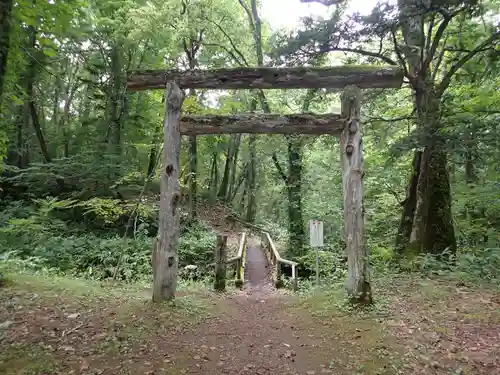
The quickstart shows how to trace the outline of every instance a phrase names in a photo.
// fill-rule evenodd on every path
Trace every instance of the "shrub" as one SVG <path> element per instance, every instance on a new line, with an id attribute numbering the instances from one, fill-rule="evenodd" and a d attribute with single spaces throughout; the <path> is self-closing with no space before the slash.
<path id="1" fill-rule="evenodd" d="M 8 254 L 9 259 L 16 258 L 25 260 L 27 265 L 34 270 L 49 269 L 54 272 L 101 280 L 113 277 L 115 270 L 119 265 L 117 278 L 128 282 L 150 278 L 152 273 L 150 263 L 153 239 L 147 236 L 147 223 L 140 224 L 135 233 L 134 238 L 127 238 L 113 233 L 102 236 L 68 227 L 65 222 L 54 217 L 53 212 L 57 209 L 72 209 L 74 202 L 57 200 L 49 198 L 44 200 L 37 200 L 38 210 L 30 209 L 22 210 L 16 205 L 15 209 L 23 214 L 21 218 L 16 218 L 12 211 L 4 211 L 2 219 L 4 226 L 0 228 L 0 253 Z M 200 276 L 207 271 L 207 264 L 212 262 L 216 238 L 215 233 L 205 224 L 197 222 L 182 230 L 179 246 L 179 263 L 180 267 L 192 264 L 197 265 Z"/>

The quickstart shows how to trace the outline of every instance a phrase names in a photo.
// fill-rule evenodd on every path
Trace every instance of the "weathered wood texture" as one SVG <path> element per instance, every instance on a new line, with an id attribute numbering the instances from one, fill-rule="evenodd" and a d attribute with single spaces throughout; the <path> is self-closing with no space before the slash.
<path id="1" fill-rule="evenodd" d="M 347 292 L 353 300 L 362 303 L 371 303 L 372 299 L 368 253 L 364 241 L 364 208 L 363 204 L 364 194 L 363 178 L 364 174 L 362 128 L 360 120 L 360 111 L 361 89 L 356 86 L 347 86 L 341 95 L 342 115 L 350 119 L 340 137 L 341 156 L 344 200 L 344 221 L 348 261 L 348 279 L 346 285 Z"/>
<path id="2" fill-rule="evenodd" d="M 215 252 L 215 276 L 214 289 L 217 291 L 225 291 L 226 284 L 227 262 L 227 236 L 219 235 L 217 237 L 217 242 Z"/>
<path id="3" fill-rule="evenodd" d="M 190 115 L 181 117 L 180 128 L 181 134 L 186 135 L 207 135 L 237 133 L 260 134 L 313 134 L 318 135 L 323 134 L 340 135 L 345 126 L 347 119 L 337 114 L 323 114 L 319 115 L 307 114 L 292 114 L 288 115 L 268 114 L 255 114 L 251 115 L 230 115 L 226 116 L 216 115 L 198 116 Z"/>
<path id="4" fill-rule="evenodd" d="M 154 262 L 153 300 L 158 302 L 173 299 L 175 295 L 177 283 L 179 231 L 181 194 L 179 181 L 180 167 L 179 161 L 181 145 L 181 135 L 179 129 L 180 114 L 184 97 L 181 89 L 173 82 L 168 82 L 166 86 L 166 113 L 164 125 L 164 168 L 161 179 L 161 188 L 159 222 L 159 239 L 155 249 Z"/>
<path id="5" fill-rule="evenodd" d="M 312 67 L 280 68 L 238 68 L 228 69 L 183 71 L 177 70 L 149 70 L 130 72 L 128 76 L 127 89 L 134 91 L 163 88 L 168 81 L 175 81 L 182 88 L 229 89 L 285 89 L 308 88 L 342 88 L 347 85 L 356 85 L 362 88 L 400 88 L 403 80 L 403 72 L 399 67 L 393 66 L 380 67 L 376 66 L 356 66 L 341 66 L 324 68 Z"/>
<path id="6" fill-rule="evenodd" d="M 282 279 L 281 266 L 283 264 L 290 266 L 292 270 L 292 275 L 291 280 L 292 284 L 292 288 L 295 292 L 297 289 L 297 277 L 298 279 L 297 270 L 298 263 L 286 259 L 282 259 L 277 249 L 268 232 L 262 231 L 261 246 L 264 250 L 269 263 L 272 267 L 272 278 L 274 282 L 276 288 L 281 288 L 284 284 Z"/>
<path id="7" fill-rule="evenodd" d="M 235 286 L 240 289 L 244 283 L 244 272 L 246 257 L 246 253 L 247 237 L 246 232 L 243 232 L 240 238 L 238 253 L 236 259 L 236 271 Z"/>

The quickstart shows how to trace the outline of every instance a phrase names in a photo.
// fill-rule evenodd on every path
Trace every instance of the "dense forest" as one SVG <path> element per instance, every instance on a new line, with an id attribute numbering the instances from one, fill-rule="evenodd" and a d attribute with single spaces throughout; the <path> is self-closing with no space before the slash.
<path id="1" fill-rule="evenodd" d="M 264 66 L 396 65 L 404 69 L 405 79 L 402 89 L 363 89 L 361 120 L 364 134 L 366 244 L 376 271 L 454 272 L 464 278 L 500 282 L 500 206 L 499 183 L 500 147 L 497 127 L 500 120 L 500 4 L 497 0 L 435 1 L 398 0 L 398 6 L 382 2 L 368 15 L 348 14 L 346 2 L 314 1 L 327 5 L 324 18 L 305 17 L 296 30 L 273 30 L 259 13 L 260 2 L 253 0 L 82 1 L 2 0 L 0 46 L 0 252 L 2 259 L 28 268 L 97 279 L 150 280 L 152 243 L 157 231 L 165 104 L 162 90 L 134 92 L 127 90 L 127 78 L 132 71 L 148 69 L 174 69 L 185 70 Z M 324 221 L 325 245 L 320 252 L 321 279 L 335 281 L 345 279 L 342 183 L 339 140 L 332 136 L 238 134 L 182 137 L 181 176 L 182 203 L 180 265 L 196 264 L 202 269 L 212 263 L 215 235 L 208 217 L 215 206 L 222 206 L 238 220 L 268 229 L 282 246 L 281 252 L 301 263 L 301 275 L 306 278 L 314 272 L 316 254 L 307 245 L 307 222 L 312 219 Z M 291 90 L 190 90 L 185 91 L 183 114 L 340 113 L 340 91 L 331 89 Z"/>

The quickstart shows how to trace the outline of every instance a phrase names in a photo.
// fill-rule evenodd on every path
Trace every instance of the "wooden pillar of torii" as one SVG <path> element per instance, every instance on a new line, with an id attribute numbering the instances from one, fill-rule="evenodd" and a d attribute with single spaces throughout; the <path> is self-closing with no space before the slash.
<path id="1" fill-rule="evenodd" d="M 166 89 L 164 133 L 164 168 L 162 172 L 159 223 L 159 231 L 152 258 L 154 279 L 153 286 L 153 301 L 169 300 L 175 296 L 178 264 L 178 258 L 180 193 L 179 176 L 180 143 L 181 135 L 205 135 L 239 133 L 288 134 L 328 134 L 340 137 L 344 200 L 344 232 L 347 246 L 348 270 L 347 290 L 350 296 L 360 302 L 371 303 L 370 270 L 366 247 L 363 240 L 364 230 L 363 185 L 363 154 L 362 131 L 360 119 L 360 88 L 398 88 L 402 85 L 403 73 L 399 67 L 341 66 L 326 68 L 242 68 L 213 70 L 171 71 L 160 70 L 133 72 L 129 75 L 127 85 L 129 90 L 138 91 L 152 89 Z M 183 97 L 182 88 L 238 89 L 335 88 L 344 89 L 341 97 L 342 105 L 341 114 L 312 115 L 308 114 L 280 115 L 198 116 L 181 116 Z"/>

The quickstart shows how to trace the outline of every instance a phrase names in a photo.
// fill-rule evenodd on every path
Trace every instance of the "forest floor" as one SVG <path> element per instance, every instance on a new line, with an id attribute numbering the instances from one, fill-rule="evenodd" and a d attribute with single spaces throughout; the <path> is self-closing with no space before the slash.
<path id="1" fill-rule="evenodd" d="M 456 374 L 493 375 L 500 374 L 500 308 L 498 294 L 461 285 L 445 280 L 429 280 L 413 277 L 379 280 L 375 285 L 377 304 L 369 311 L 352 311 L 346 304 L 340 287 L 303 296 L 292 295 L 284 291 L 277 292 L 263 280 L 263 275 L 253 275 L 242 292 L 231 289 L 225 294 L 214 294 L 203 288 L 181 290 L 174 304 L 154 305 L 150 302 L 150 291 L 138 286 L 119 287 L 62 278 L 47 278 L 15 273 L 0 290 L 0 373 L 5 375 L 24 374 L 140 374 L 286 375 L 291 374 L 317 375 L 390 374 Z M 250 248 L 248 258 L 250 262 L 260 262 L 259 254 Z"/>

